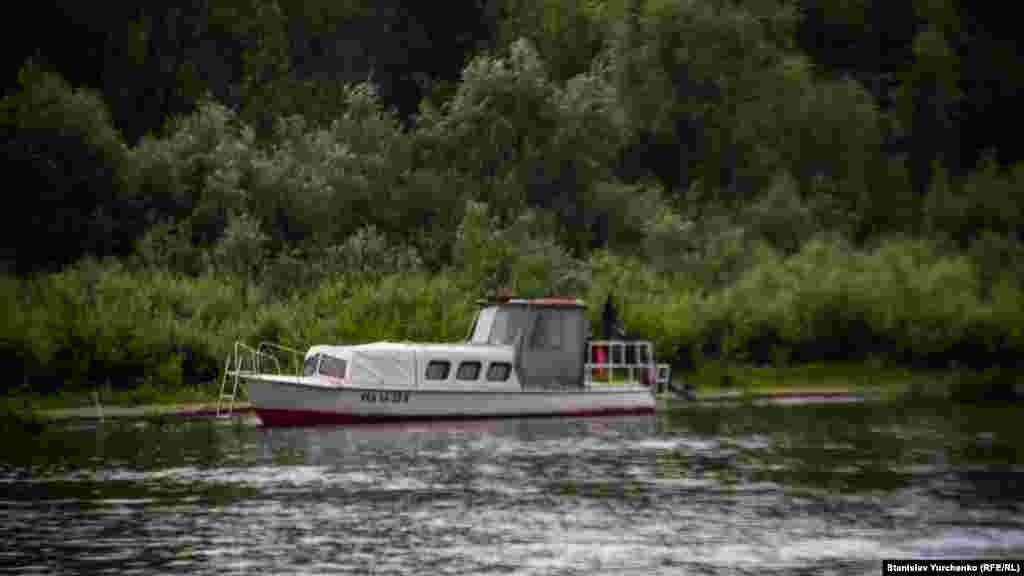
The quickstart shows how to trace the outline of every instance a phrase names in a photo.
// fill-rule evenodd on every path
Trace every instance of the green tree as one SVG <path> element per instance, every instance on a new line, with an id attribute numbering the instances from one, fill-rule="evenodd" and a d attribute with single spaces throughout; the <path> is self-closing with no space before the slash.
<path id="1" fill-rule="evenodd" d="M 759 141 L 742 133 L 739 120 L 745 110 L 768 104 L 764 101 L 774 96 L 764 86 L 776 86 L 777 69 L 783 64 L 783 55 L 772 35 L 777 33 L 775 23 L 792 17 L 782 6 L 769 16 L 722 2 L 651 2 L 645 4 L 631 29 L 629 42 L 633 47 L 615 63 L 622 69 L 628 69 L 629 85 L 620 97 L 628 106 L 633 142 L 627 151 L 660 180 L 667 192 L 687 189 L 698 180 L 705 191 L 725 191 L 729 201 L 739 201 L 770 182 L 771 171 L 762 166 L 763 151 L 759 150 Z"/>
<path id="2" fill-rule="evenodd" d="M 946 27 L 956 27 L 956 22 L 948 23 L 949 16 L 940 12 L 926 15 L 929 21 L 912 42 L 914 61 L 897 92 L 896 114 L 900 126 L 905 130 L 908 170 L 912 187 L 919 203 L 929 189 L 934 161 L 938 160 L 948 167 L 959 167 L 959 149 L 958 124 L 952 117 L 959 97 L 959 57 L 949 44 L 948 37 L 956 33 Z"/>
<path id="3" fill-rule="evenodd" d="M 214 249 L 214 259 L 217 266 L 221 269 L 237 276 L 250 283 L 263 265 L 265 256 L 265 248 L 268 238 L 260 228 L 259 222 L 244 213 L 232 213 L 223 235 L 217 243 Z"/>
<path id="4" fill-rule="evenodd" d="M 3 227 L 6 238 L 0 251 L 0 260 L 12 261 L 19 271 L 57 268 L 87 253 L 97 256 L 125 254 L 136 235 L 142 232 L 135 217 L 122 203 L 125 198 L 125 146 L 119 134 L 111 125 L 106 107 L 97 94 L 89 90 L 72 88 L 57 74 L 29 61 L 20 71 L 18 91 L 0 100 L 0 126 L 10 185 L 21 192 L 7 211 Z"/>
<path id="5" fill-rule="evenodd" d="M 562 83 L 575 76 L 587 72 L 590 63 L 607 47 L 611 21 L 608 3 L 585 0 L 505 0 L 493 2 L 503 16 L 499 18 L 496 45 L 503 49 L 522 37 L 529 40 L 547 65 L 551 79 L 557 83 Z"/>
<path id="6" fill-rule="evenodd" d="M 164 138 L 145 137 L 131 152 L 133 189 L 137 191 L 135 202 L 145 214 L 149 226 L 161 221 L 182 222 L 187 221 L 192 243 L 201 248 L 210 248 L 224 232 L 230 211 L 243 212 L 248 204 L 250 183 L 258 154 L 253 130 L 239 119 L 232 110 L 214 101 L 203 100 L 193 114 L 178 118 Z"/>
<path id="7" fill-rule="evenodd" d="M 587 248 L 598 216 L 609 209 L 595 204 L 594 183 L 610 177 L 610 164 L 622 141 L 622 127 L 616 122 L 617 108 L 612 67 L 598 58 L 588 72 L 573 77 L 562 87 L 550 80 L 541 58 L 529 41 L 522 39 L 511 45 L 506 56 L 479 56 L 469 64 L 452 100 L 441 108 L 425 107 L 417 123 L 417 163 L 438 168 L 449 165 L 482 183 L 477 201 L 488 201 L 500 222 L 509 223 L 526 204 L 556 211 L 564 226 L 564 238 L 578 256 Z"/>

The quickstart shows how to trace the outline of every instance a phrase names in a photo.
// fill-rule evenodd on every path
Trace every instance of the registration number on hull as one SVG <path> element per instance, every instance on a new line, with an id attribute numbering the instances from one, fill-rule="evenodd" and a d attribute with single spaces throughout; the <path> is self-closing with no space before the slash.
<path id="1" fill-rule="evenodd" d="M 402 391 L 365 391 L 360 394 L 360 401 L 368 403 L 409 403 L 410 392 Z"/>

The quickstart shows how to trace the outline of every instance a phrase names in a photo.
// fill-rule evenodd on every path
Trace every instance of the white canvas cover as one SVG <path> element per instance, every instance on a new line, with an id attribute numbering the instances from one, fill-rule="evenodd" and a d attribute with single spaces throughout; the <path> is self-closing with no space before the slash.
<path id="1" fill-rule="evenodd" d="M 351 357 L 349 364 L 349 379 L 352 384 L 391 387 L 411 388 L 415 386 L 415 348 L 407 344 L 384 342 L 370 344 L 347 347 Z"/>

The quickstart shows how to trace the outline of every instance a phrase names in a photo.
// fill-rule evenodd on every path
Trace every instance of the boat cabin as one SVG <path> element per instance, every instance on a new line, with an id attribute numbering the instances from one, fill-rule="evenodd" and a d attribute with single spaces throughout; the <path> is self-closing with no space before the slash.
<path id="1" fill-rule="evenodd" d="M 514 346 L 516 368 L 523 388 L 572 388 L 593 387 L 595 383 L 638 382 L 649 386 L 654 379 L 653 348 L 650 342 L 625 340 L 592 340 L 590 323 L 586 316 L 585 304 L 580 299 L 566 298 L 508 299 L 480 302 L 481 308 L 471 328 L 467 343 Z"/>
<path id="2" fill-rule="evenodd" d="M 589 323 L 585 316 L 585 306 L 581 300 L 567 298 L 543 298 L 539 299 L 511 299 L 493 302 L 482 302 L 466 343 L 484 345 L 506 345 L 514 347 L 516 368 L 523 387 L 582 387 L 584 379 L 585 344 L 589 336 Z"/>
<path id="3" fill-rule="evenodd" d="M 480 309 L 465 340 L 460 343 L 438 344 L 401 342 L 380 342 L 350 346 L 313 346 L 304 357 L 303 376 L 338 386 L 354 385 L 409 389 L 483 389 L 497 391 L 513 391 L 525 389 L 578 389 L 638 383 L 649 387 L 655 379 L 652 344 L 646 341 L 614 340 L 591 340 L 591 331 L 584 303 L 576 298 L 547 298 L 480 301 Z"/>

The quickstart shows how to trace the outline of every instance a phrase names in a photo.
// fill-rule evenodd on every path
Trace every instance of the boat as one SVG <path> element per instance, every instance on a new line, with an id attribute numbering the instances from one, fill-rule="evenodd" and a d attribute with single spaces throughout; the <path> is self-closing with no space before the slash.
<path id="1" fill-rule="evenodd" d="M 668 382 L 669 366 L 656 364 L 652 342 L 621 338 L 592 340 L 584 302 L 574 297 L 516 298 L 507 296 L 481 301 L 467 338 L 457 343 L 378 342 L 355 345 L 315 345 L 303 352 L 267 342 L 251 347 L 239 341 L 225 364 L 217 415 L 229 414 L 242 388 L 261 422 L 266 426 L 332 424 L 416 420 L 551 416 L 583 416 L 650 413 L 655 410 L 655 390 Z M 282 370 L 282 353 L 292 358 L 293 370 Z"/>

